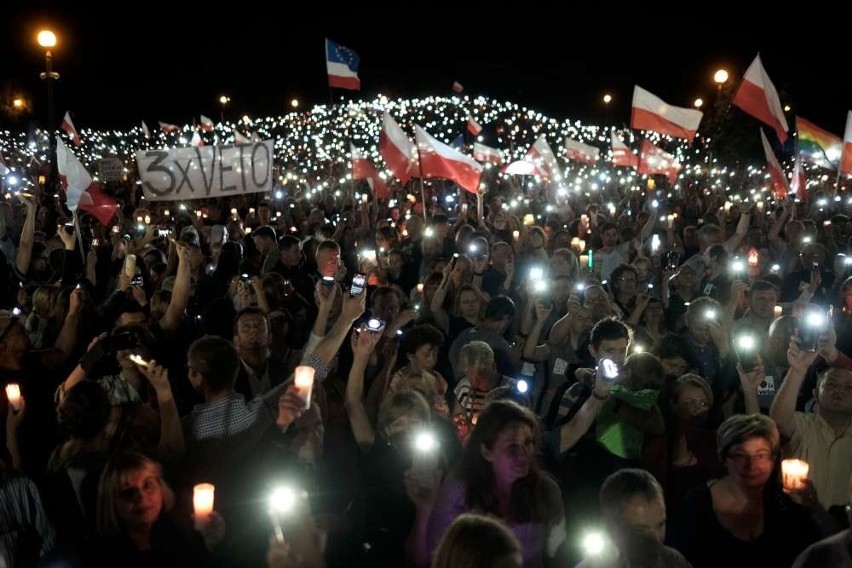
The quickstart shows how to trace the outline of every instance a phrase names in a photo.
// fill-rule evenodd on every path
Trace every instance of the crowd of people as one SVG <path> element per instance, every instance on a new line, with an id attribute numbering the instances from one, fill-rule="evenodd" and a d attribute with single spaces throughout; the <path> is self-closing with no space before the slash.
<path id="1" fill-rule="evenodd" d="M 285 189 L 277 200 L 251 195 L 213 201 L 155 202 L 140 200 L 130 181 L 119 214 L 108 227 L 85 215 L 76 226 L 48 187 L 4 203 L 0 263 L 0 372 L 6 446 L 0 466 L 0 566 L 371 566 L 455 566 L 716 567 L 730 562 L 776 567 L 852 566 L 852 370 L 850 226 L 845 200 L 727 203 L 723 190 L 691 184 L 675 189 L 609 190 L 610 208 L 599 194 L 554 202 L 548 183 L 521 185 L 506 176 L 478 197 L 431 183 L 419 199 L 398 187 L 391 200 L 376 200 L 367 185 L 341 184 L 314 201 Z M 781 471 L 787 457 L 808 463 L 808 475 L 792 484 Z M 215 487 L 212 508 L 203 509 L 199 483 Z"/>

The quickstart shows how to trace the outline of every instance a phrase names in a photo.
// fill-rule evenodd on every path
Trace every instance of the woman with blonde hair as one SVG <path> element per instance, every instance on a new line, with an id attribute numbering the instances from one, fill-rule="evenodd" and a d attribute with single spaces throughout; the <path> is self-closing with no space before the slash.
<path id="1" fill-rule="evenodd" d="M 514 535 L 504 524 L 493 518 L 476 514 L 462 514 L 452 523 L 439 544 L 432 563 L 432 568 L 521 568 L 522 563 L 521 547 Z"/>

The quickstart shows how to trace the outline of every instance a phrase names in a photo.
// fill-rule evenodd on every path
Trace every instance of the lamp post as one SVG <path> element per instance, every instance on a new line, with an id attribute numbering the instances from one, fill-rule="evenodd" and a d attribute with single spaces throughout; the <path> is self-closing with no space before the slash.
<path id="1" fill-rule="evenodd" d="M 223 95 L 219 97 L 219 101 L 221 105 L 220 120 L 221 123 L 224 124 L 224 114 L 225 106 L 229 103 L 231 99 L 227 95 Z"/>
<path id="2" fill-rule="evenodd" d="M 58 73 L 53 71 L 52 64 L 52 55 L 51 48 L 55 47 L 57 43 L 56 35 L 51 30 L 41 30 L 37 36 L 37 41 L 39 45 L 45 49 L 45 72 L 40 73 L 40 79 L 47 81 L 48 105 L 48 131 L 51 132 L 55 127 L 53 87 L 53 82 L 61 77 Z"/>
<path id="3" fill-rule="evenodd" d="M 607 126 L 609 123 L 609 114 L 610 104 L 612 100 L 612 96 L 608 93 L 606 93 L 603 97 L 603 101 L 605 106 L 605 110 L 606 120 Z"/>

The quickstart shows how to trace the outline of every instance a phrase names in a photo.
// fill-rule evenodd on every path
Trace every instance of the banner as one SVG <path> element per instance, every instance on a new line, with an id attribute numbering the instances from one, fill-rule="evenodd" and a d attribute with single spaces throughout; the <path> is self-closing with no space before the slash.
<path id="1" fill-rule="evenodd" d="M 136 151 L 136 159 L 145 199 L 152 201 L 167 201 L 211 198 L 259 192 L 269 192 L 272 188 L 273 140 L 247 144 Z"/>

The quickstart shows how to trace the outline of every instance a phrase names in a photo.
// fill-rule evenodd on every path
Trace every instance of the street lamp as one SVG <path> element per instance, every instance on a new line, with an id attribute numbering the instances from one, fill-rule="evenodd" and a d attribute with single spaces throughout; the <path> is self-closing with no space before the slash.
<path id="1" fill-rule="evenodd" d="M 612 96 L 610 94 L 606 93 L 603 97 L 603 101 L 605 105 L 606 122 L 608 125 L 610 121 L 609 118 L 609 106 L 612 100 Z"/>
<path id="2" fill-rule="evenodd" d="M 53 87 L 53 81 L 58 80 L 61 76 L 52 70 L 52 57 L 51 48 L 55 47 L 57 43 L 56 35 L 51 30 L 41 30 L 37 36 L 37 41 L 39 45 L 45 49 L 45 72 L 40 73 L 40 78 L 47 81 L 48 101 L 48 132 L 54 128 L 54 110 Z"/>
<path id="3" fill-rule="evenodd" d="M 704 102 L 702 98 L 696 98 L 693 103 L 695 108 L 698 109 L 699 109 L 703 106 Z"/>
<path id="4" fill-rule="evenodd" d="M 721 90 L 722 86 L 728 81 L 729 77 L 729 73 L 724 69 L 719 69 L 714 73 L 713 78 L 714 82 L 717 84 L 717 89 Z"/>
<path id="5" fill-rule="evenodd" d="M 220 122 L 224 124 L 224 114 L 225 106 L 230 102 L 231 98 L 225 95 L 223 95 L 219 97 L 219 101 L 222 106 L 222 108 L 220 114 Z"/>
<path id="6" fill-rule="evenodd" d="M 290 102 L 290 104 L 293 109 L 297 109 L 300 103 L 298 99 L 297 98 L 293 98 Z"/>

